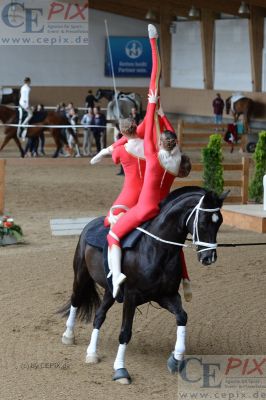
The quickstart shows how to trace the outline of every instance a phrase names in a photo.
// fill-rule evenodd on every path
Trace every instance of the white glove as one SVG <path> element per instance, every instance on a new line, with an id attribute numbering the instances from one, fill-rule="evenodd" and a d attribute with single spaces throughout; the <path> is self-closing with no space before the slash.
<path id="1" fill-rule="evenodd" d="M 90 164 L 92 164 L 92 165 L 97 163 L 101 161 L 103 157 L 111 154 L 111 152 L 109 148 L 105 148 L 103 149 L 96 155 L 90 160 Z"/>
<path id="2" fill-rule="evenodd" d="M 159 116 L 162 117 L 165 115 L 162 108 L 161 103 L 160 106 L 158 110 L 159 111 L 157 111 Z"/>
<path id="3" fill-rule="evenodd" d="M 150 92 L 148 95 L 148 99 L 149 103 L 151 103 L 156 104 L 158 100 L 158 95 L 157 97 L 158 92 L 156 89 L 154 93 L 151 89 Z"/>

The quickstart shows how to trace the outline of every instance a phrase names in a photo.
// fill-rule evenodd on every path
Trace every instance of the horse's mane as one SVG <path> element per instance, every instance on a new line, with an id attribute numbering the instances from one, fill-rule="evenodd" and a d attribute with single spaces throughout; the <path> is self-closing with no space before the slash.
<path id="1" fill-rule="evenodd" d="M 196 186 L 188 186 L 180 188 L 179 188 L 169 193 L 169 194 L 160 204 L 160 208 L 161 210 L 166 208 L 168 206 L 172 207 L 175 203 L 179 202 L 186 198 L 190 196 L 198 195 L 202 196 L 207 193 L 207 190 L 203 188 Z"/>

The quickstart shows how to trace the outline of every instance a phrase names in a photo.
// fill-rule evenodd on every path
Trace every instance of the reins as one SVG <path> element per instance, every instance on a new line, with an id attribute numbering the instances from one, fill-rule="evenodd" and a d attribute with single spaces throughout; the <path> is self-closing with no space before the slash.
<path id="1" fill-rule="evenodd" d="M 193 215 L 195 212 L 195 217 L 193 223 L 193 228 L 192 243 L 197 246 L 203 246 L 204 248 L 200 250 L 197 250 L 198 253 L 212 249 L 216 249 L 218 245 L 217 243 L 212 243 L 204 242 L 200 241 L 199 237 L 198 228 L 198 223 L 199 213 L 200 211 L 207 212 L 213 212 L 221 210 L 219 209 L 221 208 L 206 209 L 201 207 L 202 201 L 203 203 L 204 196 L 202 196 L 198 203 L 193 209 L 189 215 L 186 221 L 186 226 L 187 226 L 190 219 Z M 152 234 L 143 228 L 137 227 L 138 230 L 144 233 L 158 241 L 168 244 L 169 244 L 182 247 L 193 247 L 191 246 L 180 243 L 165 240 L 157 236 Z"/>

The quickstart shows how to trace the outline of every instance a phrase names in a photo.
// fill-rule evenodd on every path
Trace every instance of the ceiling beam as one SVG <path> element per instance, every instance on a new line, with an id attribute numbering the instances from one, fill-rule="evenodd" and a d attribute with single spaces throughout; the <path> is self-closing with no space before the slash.
<path id="1" fill-rule="evenodd" d="M 168 0 L 168 1 L 174 9 L 175 6 L 180 7 L 178 6 L 187 7 L 188 10 L 193 5 L 197 8 L 204 9 L 208 9 L 218 13 L 222 13 L 221 12 L 235 15 L 238 14 L 238 10 L 240 2 L 237 4 L 227 0 L 188 0 L 190 1 L 184 0 Z"/>
<path id="2" fill-rule="evenodd" d="M 134 3 L 132 4 L 134 5 L 129 5 L 128 3 L 123 5 L 121 3 L 122 0 L 114 1 L 110 1 L 100 0 L 102 1 L 94 0 L 89 0 L 90 9 L 91 8 L 106 12 L 117 14 L 128 17 L 132 18 L 141 19 L 145 19 L 145 16 L 148 10 L 148 8 L 143 6 L 139 7 Z M 157 17 L 155 21 L 156 22 L 160 21 L 159 20 L 159 7 L 158 9 L 152 8 L 156 13 L 157 11 Z"/>

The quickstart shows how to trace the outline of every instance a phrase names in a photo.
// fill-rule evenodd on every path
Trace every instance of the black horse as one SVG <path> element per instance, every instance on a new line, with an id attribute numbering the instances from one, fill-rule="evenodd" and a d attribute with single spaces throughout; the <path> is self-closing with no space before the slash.
<path id="1" fill-rule="evenodd" d="M 130 383 L 131 379 L 125 367 L 125 355 L 126 347 L 131 338 L 133 320 L 136 307 L 151 301 L 155 302 L 175 315 L 177 324 L 177 339 L 174 351 L 168 360 L 168 368 L 172 374 L 178 371 L 185 349 L 185 327 L 187 323 L 187 315 L 182 307 L 181 298 L 178 291 L 181 278 L 181 265 L 179 259 L 180 248 L 184 243 L 189 232 L 198 251 L 198 260 L 204 265 L 209 265 L 216 261 L 216 236 L 222 221 L 220 209 L 227 194 L 225 193 L 219 197 L 213 192 L 209 192 L 199 187 L 185 187 L 172 192 L 162 204 L 160 214 L 151 221 L 145 234 L 143 234 L 133 249 L 123 251 L 122 268 L 127 277 L 124 286 L 123 314 L 122 325 L 119 337 L 119 347 L 114 366 L 115 373 L 113 379 L 122 383 Z M 77 315 L 84 319 L 90 320 L 95 309 L 96 311 L 93 323 L 93 330 L 90 343 L 87 350 L 86 362 L 95 363 L 99 361 L 97 350 L 97 343 L 99 332 L 108 311 L 115 302 L 108 286 L 104 271 L 103 258 L 103 252 L 97 248 L 91 246 L 86 243 L 87 232 L 98 222 L 97 218 L 86 226 L 80 236 L 74 258 L 74 280 L 71 301 L 61 310 L 66 313 L 71 310 L 66 324 L 67 328 L 63 335 L 62 340 L 63 344 L 73 344 L 75 319 Z M 104 294 L 101 302 L 95 283 L 104 288 Z"/>
<path id="2" fill-rule="evenodd" d="M 104 89 L 99 88 L 96 93 L 95 98 L 98 101 L 103 98 L 105 98 L 109 101 L 112 101 L 114 97 L 114 93 L 115 94 L 114 90 Z"/>

